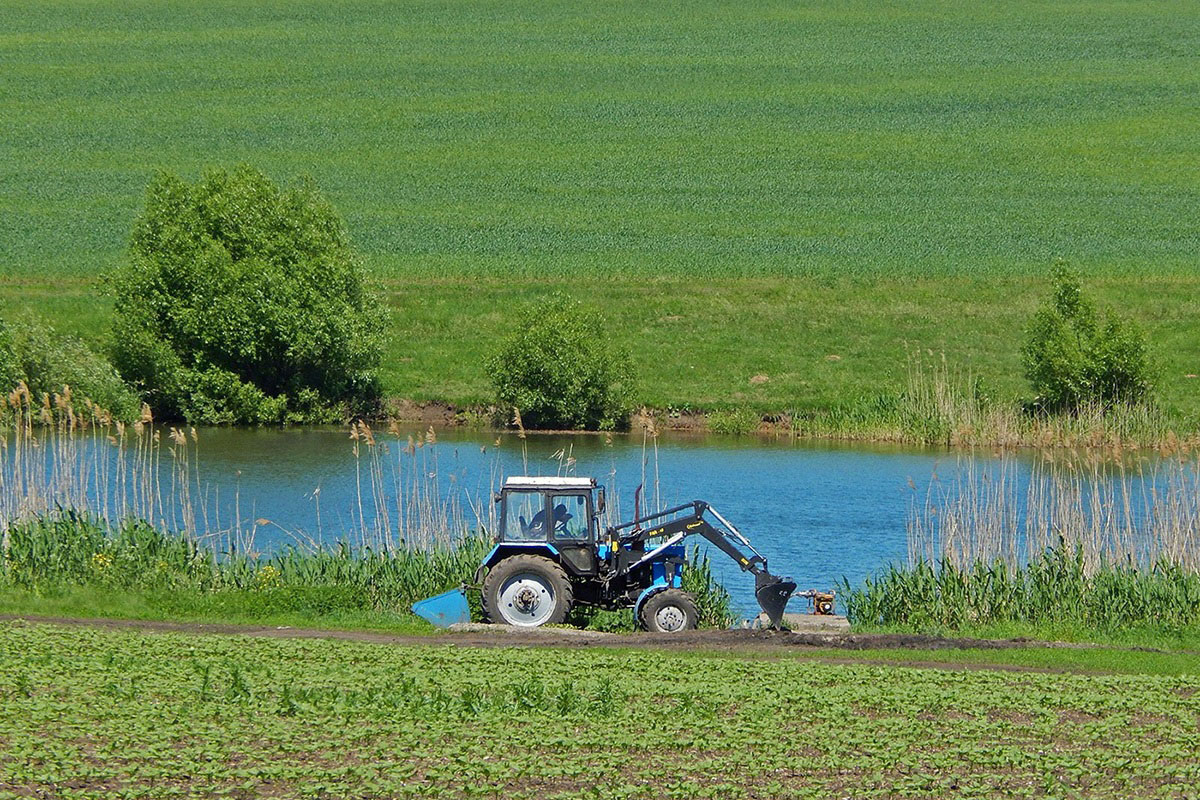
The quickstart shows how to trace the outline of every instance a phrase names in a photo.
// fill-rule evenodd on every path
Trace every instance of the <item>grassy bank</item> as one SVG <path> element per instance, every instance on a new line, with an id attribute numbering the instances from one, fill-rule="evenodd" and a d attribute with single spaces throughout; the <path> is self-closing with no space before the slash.
<path id="1" fill-rule="evenodd" d="M 420 548 L 405 546 L 375 550 L 343 543 L 309 548 L 290 547 L 264 554 L 221 551 L 198 538 L 164 532 L 141 522 L 112 525 L 77 514 L 66 513 L 18 522 L 4 531 L 0 575 L 0 613 L 242 624 L 289 625 L 336 629 L 426 632 L 431 628 L 409 610 L 414 602 L 474 582 L 476 570 L 493 543 L 485 535 L 464 535 Z M 694 551 L 685 569 L 683 586 L 695 595 L 704 626 L 726 627 L 731 620 L 728 593 L 714 581 L 707 556 Z M 572 624 L 602 630 L 633 630 L 632 612 L 603 612 L 580 607 L 568 619 Z M 473 619 L 482 620 L 477 588 L 468 591 Z"/>
<path id="2" fill-rule="evenodd" d="M 361 631 L 408 635 L 437 633 L 437 629 L 405 608 L 366 608 L 338 601 L 336 597 L 305 587 L 299 590 L 270 592 L 229 589 L 217 592 L 203 592 L 195 590 L 116 589 L 104 586 L 60 586 L 34 588 L 0 587 L 0 614 L 23 619 L 66 618 L 96 620 L 118 620 L 219 625 L 239 625 L 347 631 Z"/>
<path id="3" fill-rule="evenodd" d="M 11 89 L 0 101 L 0 154 L 11 168 L 0 181 L 0 297 L 6 307 L 28 307 L 93 342 L 105 336 L 108 311 L 93 278 L 117 263 L 148 178 L 160 166 L 193 178 L 204 165 L 249 161 L 279 179 L 309 172 L 340 210 L 395 313 L 384 378 L 389 395 L 464 405 L 488 399 L 480 358 L 511 325 L 513 308 L 560 289 L 604 310 L 618 339 L 634 344 L 640 368 L 639 402 L 658 408 L 746 408 L 775 413 L 831 408 L 903 386 L 906 347 L 941 352 L 1005 399 L 1024 390 L 1016 359 L 1021 329 L 1046 287 L 1040 277 L 1059 256 L 1080 269 L 1097 298 L 1143 322 L 1163 363 L 1163 405 L 1189 429 L 1200 427 L 1200 367 L 1194 215 L 1199 193 L 1194 106 L 1200 16 L 1192 3 L 1008 3 L 924 2 L 887 10 L 865 0 L 804 7 L 770 2 L 668 6 L 543 4 L 531 9 L 492 3 L 259 3 L 232 16 L 217 2 L 172 6 L 67 0 L 50 6 L 4 3 L 7 32 L 0 42 Z"/>
<path id="4" fill-rule="evenodd" d="M 415 601 L 471 582 L 477 565 L 492 544 L 483 536 L 465 536 L 454 542 L 423 547 L 378 550 L 341 544 L 317 548 L 288 547 L 268 554 L 223 551 L 206 543 L 207 537 L 191 537 L 164 532 L 140 522 L 112 526 L 76 513 L 17 522 L 4 532 L 4 565 L 0 573 L 0 607 L 7 613 L 270 624 L 296 624 L 354 628 L 419 629 L 424 627 L 408 609 Z"/>
<path id="5" fill-rule="evenodd" d="M 783 427 L 822 436 L 942 442 L 946 431 L 921 427 L 970 424 L 983 444 L 1001 443 L 1016 436 L 1028 444 L 1052 443 L 1056 435 L 1043 436 L 1015 418 L 1018 398 L 1028 395 L 1018 357 L 1025 323 L 1050 290 L 1049 279 L 1031 277 L 1004 279 L 956 277 L 924 278 L 712 278 L 701 284 L 686 278 L 647 278 L 617 275 L 607 278 L 526 280 L 413 278 L 383 282 L 393 313 L 394 345 L 386 350 L 383 371 L 387 395 L 465 407 L 486 404 L 491 398 L 482 362 L 513 325 L 512 308 L 556 290 L 569 291 L 605 312 L 616 338 L 633 343 L 640 403 L 659 409 L 664 417 L 698 411 L 733 411 L 753 421 L 766 414 L 787 418 Z M 1200 378 L 1200 355 L 1193 344 L 1200 339 L 1200 277 L 1179 275 L 1168 277 L 1133 276 L 1087 279 L 1088 291 L 1103 305 L 1122 309 L 1145 327 L 1159 363 L 1160 417 L 1151 427 L 1184 435 L 1200 430 Z M 93 341 L 103 340 L 109 320 L 109 307 L 95 299 L 96 284 L 82 280 L 0 279 L 0 297 L 9 307 L 28 307 Z M 925 361 L 930 378 L 944 361 L 959 383 L 978 387 L 1001 419 L 989 424 L 977 418 L 907 420 L 891 409 L 907 390 L 914 356 Z M 1158 433 L 1149 429 L 1145 441 L 1155 441 Z"/>
<path id="6" fill-rule="evenodd" d="M 0 786 L 10 791 L 70 797 L 158 797 L 166 785 L 184 797 L 216 795 L 446 797 L 470 796 L 640 798 L 843 796 L 1060 796 L 1075 791 L 1094 797 L 1183 796 L 1200 778 L 1194 757 L 1197 678 L 1148 674 L 1094 676 L 1034 673 L 929 670 L 650 651 L 414 647 L 74 629 L 4 623 L 0 625 L 0 668 L 6 676 L 0 735 L 10 745 L 0 761 Z M 512 747 L 511 730 L 538 731 L 520 747 Z"/>

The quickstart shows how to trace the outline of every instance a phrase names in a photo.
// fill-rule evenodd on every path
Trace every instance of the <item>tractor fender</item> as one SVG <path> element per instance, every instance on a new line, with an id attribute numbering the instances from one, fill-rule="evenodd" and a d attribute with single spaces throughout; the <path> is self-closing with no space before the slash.
<path id="1" fill-rule="evenodd" d="M 494 546 L 481 563 L 480 570 L 491 568 L 497 563 L 505 558 L 516 555 L 523 554 L 540 555 L 551 559 L 556 563 L 560 562 L 559 550 L 552 544 L 545 542 L 501 542 Z"/>
<path id="2" fill-rule="evenodd" d="M 635 619 L 637 619 L 645 602 L 651 597 L 660 591 L 671 588 L 677 588 L 681 585 L 682 579 L 681 565 L 674 563 L 670 563 L 664 559 L 652 563 L 651 567 L 653 576 L 651 585 L 642 591 L 634 606 Z"/>
<path id="3" fill-rule="evenodd" d="M 660 592 L 673 587 L 669 584 L 665 582 L 656 582 L 641 592 L 634 606 L 634 620 L 639 619 L 643 605 L 654 595 Z"/>

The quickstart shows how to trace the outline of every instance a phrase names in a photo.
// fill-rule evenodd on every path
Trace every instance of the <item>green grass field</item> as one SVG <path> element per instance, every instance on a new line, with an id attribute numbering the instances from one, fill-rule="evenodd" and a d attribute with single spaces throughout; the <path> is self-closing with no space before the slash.
<path id="1" fill-rule="evenodd" d="M 1200 780 L 1197 673 L 1104 675 L 925 669 L 684 652 L 411 646 L 74 629 L 4 622 L 1 626 L 0 793 L 53 798 L 262 797 L 762 798 L 771 797 L 1186 797 Z"/>
<path id="2" fill-rule="evenodd" d="M 1 1 L 4 90 L 0 97 L 0 292 L 5 311 L 31 308 L 88 337 L 103 335 L 109 314 L 94 277 L 115 265 L 152 170 L 162 167 L 193 177 L 206 165 L 255 164 L 279 180 L 309 173 L 339 207 L 396 314 L 385 374 L 388 392 L 414 398 L 469 403 L 487 398 L 480 355 L 511 322 L 513 306 L 564 287 L 603 310 L 639 357 L 642 401 L 657 406 L 819 407 L 900 384 L 906 347 L 941 351 L 1009 396 L 1022 391 L 1016 353 L 1024 321 L 1048 286 L 1044 276 L 1058 257 L 1080 269 L 1099 298 L 1145 324 L 1163 365 L 1163 398 L 1177 412 L 1200 415 L 1200 336 L 1200 262 L 1195 210 L 1200 203 L 1200 8 L 1193 3 L 870 3 L 440 3 L 11 2 Z"/>

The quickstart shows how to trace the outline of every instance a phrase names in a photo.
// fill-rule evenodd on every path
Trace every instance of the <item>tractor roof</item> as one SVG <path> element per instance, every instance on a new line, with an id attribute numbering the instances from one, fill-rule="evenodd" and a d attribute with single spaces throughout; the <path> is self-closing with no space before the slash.
<path id="1" fill-rule="evenodd" d="M 504 489 L 557 489 L 590 490 L 596 486 L 595 478 L 514 476 L 506 479 L 504 485 Z"/>

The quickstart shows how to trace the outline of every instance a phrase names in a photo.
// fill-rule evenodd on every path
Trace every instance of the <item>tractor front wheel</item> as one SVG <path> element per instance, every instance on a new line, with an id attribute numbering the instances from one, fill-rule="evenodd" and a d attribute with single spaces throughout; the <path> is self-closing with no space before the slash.
<path id="1" fill-rule="evenodd" d="M 559 565 L 544 557 L 531 555 L 516 555 L 502 560 L 489 570 L 482 587 L 484 613 L 490 622 L 523 627 L 537 627 L 541 625 L 563 623 L 574 601 L 571 586 L 564 571 Z"/>
<path id="2" fill-rule="evenodd" d="M 647 631 L 661 633 L 675 633 L 694 629 L 698 626 L 699 613 L 692 595 L 682 590 L 671 588 L 654 593 L 642 606 L 639 615 L 639 623 Z"/>

